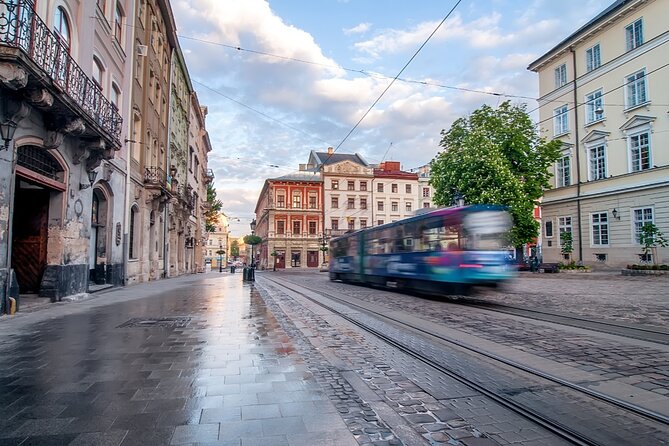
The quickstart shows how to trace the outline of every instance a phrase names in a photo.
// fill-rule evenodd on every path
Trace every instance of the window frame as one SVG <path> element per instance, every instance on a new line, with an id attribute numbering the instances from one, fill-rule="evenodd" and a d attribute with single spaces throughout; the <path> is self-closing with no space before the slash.
<path id="1" fill-rule="evenodd" d="M 644 206 L 630 209 L 631 214 L 632 232 L 632 242 L 640 246 L 640 241 L 639 239 L 641 228 L 644 224 L 649 223 L 655 223 L 655 212 L 653 206 Z M 637 220 L 636 215 L 637 211 L 641 211 L 641 217 L 642 217 L 640 221 Z M 646 219 L 644 211 L 650 211 L 650 220 Z"/>
<path id="2" fill-rule="evenodd" d="M 125 17 L 125 14 L 120 2 L 116 0 L 114 11 L 114 20 L 113 37 L 120 46 L 122 44 L 123 34 L 123 21 Z"/>
<path id="3" fill-rule="evenodd" d="M 646 68 L 644 68 L 626 76 L 624 80 L 625 90 L 625 110 L 627 110 L 642 106 L 649 102 L 649 98 L 648 85 L 646 81 Z"/>
<path id="4" fill-rule="evenodd" d="M 331 208 L 334 209 L 339 209 L 339 201 L 337 196 L 333 196 L 332 198 L 331 196 Z"/>
<path id="5" fill-rule="evenodd" d="M 355 198 L 351 197 L 348 197 L 347 200 L 347 209 L 355 209 Z"/>
<path id="6" fill-rule="evenodd" d="M 359 181 L 360 191 L 367 191 L 367 181 Z"/>
<path id="7" fill-rule="evenodd" d="M 68 13 L 64 6 L 57 6 L 54 11 L 54 32 L 57 37 L 60 44 L 67 49 L 68 53 L 71 51 L 72 43 L 72 30 L 71 21 Z"/>
<path id="8" fill-rule="evenodd" d="M 651 131 L 648 128 L 628 135 L 627 137 L 628 159 L 629 173 L 633 173 L 640 172 L 651 169 L 653 164 L 652 159 Z M 645 146 L 647 153 L 647 165 L 644 169 L 642 162 L 642 153 L 643 147 L 640 143 L 638 146 L 639 152 L 638 162 L 639 168 L 635 168 L 633 140 L 636 138 L 640 139 L 642 135 L 645 135 L 647 139 Z"/>
<path id="9" fill-rule="evenodd" d="M 292 234 L 295 235 L 301 235 L 302 233 L 301 220 L 300 220 L 297 219 L 292 221 L 291 230 L 292 228 Z M 297 228 L 297 232 L 296 230 Z"/>
<path id="10" fill-rule="evenodd" d="M 644 44 L 644 30 L 643 17 L 640 17 L 629 24 L 625 26 L 625 36 L 626 48 L 628 52 L 639 47 Z"/>
<path id="11" fill-rule="evenodd" d="M 563 105 L 554 109 L 553 114 L 554 132 L 554 136 L 556 137 L 570 133 L 569 132 L 569 120 L 568 116 L 569 112 L 568 104 Z"/>
<path id="12" fill-rule="evenodd" d="M 564 154 L 557 160 L 555 168 L 556 170 L 555 174 L 556 178 L 556 187 L 566 187 L 571 185 L 571 154 Z"/>
<path id="13" fill-rule="evenodd" d="M 349 180 L 347 182 L 347 190 L 350 191 L 355 191 L 355 181 Z"/>
<path id="14" fill-rule="evenodd" d="M 360 209 L 363 210 L 367 210 L 367 199 L 365 198 L 360 198 Z"/>
<path id="15" fill-rule="evenodd" d="M 339 190 L 339 180 L 331 180 L 331 190 Z"/>
<path id="16" fill-rule="evenodd" d="M 610 246 L 610 233 L 609 226 L 608 211 L 602 212 L 594 212 L 590 214 L 590 228 L 591 226 L 590 234 L 591 236 L 590 245 L 594 247 L 606 247 Z M 597 234 L 598 241 L 595 243 L 595 235 Z M 605 237 L 606 243 L 601 242 Z M 598 222 L 594 221 L 597 216 Z"/>
<path id="17" fill-rule="evenodd" d="M 588 167 L 588 181 L 595 181 L 605 179 L 607 178 L 607 172 L 608 168 L 607 163 L 607 149 L 605 140 L 600 142 L 591 144 L 586 146 Z M 593 159 L 592 152 L 599 149 L 602 149 L 601 158 L 599 155 Z M 600 157 L 602 160 L 601 173 L 600 170 L 599 161 Z M 593 162 L 597 162 L 597 166 L 593 166 Z"/>
<path id="18" fill-rule="evenodd" d="M 585 95 L 586 109 L 586 125 L 595 123 L 601 121 L 606 117 L 604 112 L 598 118 L 596 111 L 599 107 L 603 112 L 604 110 L 604 106 L 603 89 L 601 88 L 590 93 Z"/>
<path id="19" fill-rule="evenodd" d="M 557 240 L 560 251 L 562 247 L 562 239 L 561 234 L 565 232 L 570 232 L 573 236 L 573 221 L 572 216 L 568 216 L 558 216 L 557 221 L 558 219 L 558 225 Z"/>
<path id="20" fill-rule="evenodd" d="M 377 192 L 382 193 L 384 192 L 384 183 L 379 182 L 378 184 L 377 182 Z"/>
<path id="21" fill-rule="evenodd" d="M 586 50 L 586 71 L 589 72 L 595 70 L 601 66 L 601 48 L 599 43 L 597 43 Z"/>
<path id="22" fill-rule="evenodd" d="M 555 81 L 555 90 L 567 84 L 567 74 L 566 63 L 563 63 L 555 67 L 554 71 Z"/>

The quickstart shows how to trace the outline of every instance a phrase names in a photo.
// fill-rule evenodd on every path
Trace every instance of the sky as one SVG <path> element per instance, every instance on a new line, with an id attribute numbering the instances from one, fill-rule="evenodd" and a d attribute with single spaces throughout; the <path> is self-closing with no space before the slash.
<path id="1" fill-rule="evenodd" d="M 192 83 L 202 105 L 208 106 L 207 125 L 213 149 L 209 154 L 208 167 L 214 171 L 217 194 L 229 219 L 232 237 L 250 234 L 250 225 L 264 181 L 297 171 L 308 159 L 311 150 L 326 151 L 330 146 L 338 153 L 360 153 L 367 162 L 399 161 L 404 171 L 427 164 L 438 154 L 442 130 L 484 104 L 495 106 L 508 98 L 514 103 L 526 103 L 529 111 L 537 106 L 538 77 L 526 67 L 614 1 L 605 0 L 473 0 L 350 0 L 171 0 L 178 34 Z M 450 12 L 449 16 L 428 41 L 430 35 Z M 393 80 L 407 64 L 400 77 Z"/>

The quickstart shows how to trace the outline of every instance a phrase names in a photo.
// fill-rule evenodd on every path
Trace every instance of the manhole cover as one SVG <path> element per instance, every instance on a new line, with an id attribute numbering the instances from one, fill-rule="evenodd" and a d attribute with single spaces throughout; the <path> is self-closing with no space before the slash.
<path id="1" fill-rule="evenodd" d="M 191 317 L 181 316 L 177 316 L 175 317 L 149 318 L 133 318 L 117 327 L 118 328 L 145 327 L 179 328 L 185 327 L 191 322 Z"/>

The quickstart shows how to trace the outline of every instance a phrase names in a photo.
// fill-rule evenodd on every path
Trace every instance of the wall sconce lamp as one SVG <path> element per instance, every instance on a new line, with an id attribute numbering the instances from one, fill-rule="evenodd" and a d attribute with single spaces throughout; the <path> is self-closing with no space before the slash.
<path id="1" fill-rule="evenodd" d="M 92 186 L 94 183 L 96 179 L 97 175 L 97 171 L 95 170 L 91 170 L 86 172 L 89 180 L 88 184 L 84 183 L 80 183 L 80 190 L 86 189 Z"/>
<path id="2" fill-rule="evenodd" d="M 1 150 L 9 150 L 9 145 L 14 136 L 18 124 L 10 120 L 0 124 L 0 136 L 4 141 L 4 145 Z"/>
<path id="3" fill-rule="evenodd" d="M 618 210 L 615 207 L 612 211 L 613 218 L 617 220 L 621 219 L 620 218 L 620 215 Z"/>

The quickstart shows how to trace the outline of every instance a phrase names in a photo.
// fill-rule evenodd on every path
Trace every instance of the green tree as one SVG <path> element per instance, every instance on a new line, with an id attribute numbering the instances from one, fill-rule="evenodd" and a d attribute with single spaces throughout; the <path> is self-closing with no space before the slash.
<path id="1" fill-rule="evenodd" d="M 230 253 L 233 257 L 234 258 L 238 258 L 239 256 L 239 244 L 237 240 L 233 240 L 230 245 Z"/>
<path id="2" fill-rule="evenodd" d="M 573 252 L 573 234 L 569 231 L 564 231 L 560 233 L 560 237 L 561 253 L 564 255 L 568 256 L 571 262 L 571 255 Z"/>
<path id="3" fill-rule="evenodd" d="M 243 240 L 245 244 L 253 246 L 258 244 L 262 242 L 262 238 L 260 236 L 254 235 L 248 235 L 244 236 Z"/>
<path id="4" fill-rule="evenodd" d="M 559 157 L 560 141 L 548 142 L 538 135 L 535 125 L 527 114 L 525 105 L 513 105 L 506 100 L 496 110 L 486 104 L 467 117 L 457 119 L 448 131 L 442 130 L 440 145 L 444 150 L 437 155 L 431 164 L 431 184 L 435 189 L 434 203 L 438 205 L 451 205 L 457 192 L 465 196 L 467 204 L 495 204 L 508 206 L 514 223 L 511 233 L 511 243 L 517 247 L 532 241 L 538 235 L 539 223 L 533 218 L 533 210 L 544 190 L 550 187 L 549 180 L 551 175 L 548 169 Z"/>
<path id="5" fill-rule="evenodd" d="M 639 241 L 642 246 L 642 250 L 645 257 L 652 252 L 653 263 L 657 265 L 658 264 L 657 251 L 657 247 L 667 247 L 668 243 L 663 234 L 654 223 L 645 223 L 641 228 L 639 236 Z"/>
<path id="6" fill-rule="evenodd" d="M 205 230 L 208 232 L 215 232 L 216 226 L 219 214 L 222 208 L 222 201 L 216 198 L 217 194 L 216 190 L 210 182 L 207 186 L 207 209 L 204 214 L 205 220 Z"/>

